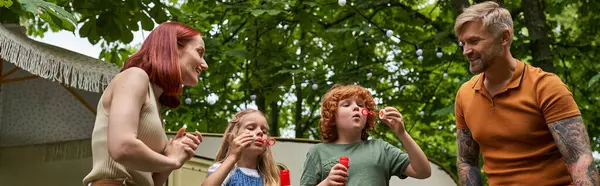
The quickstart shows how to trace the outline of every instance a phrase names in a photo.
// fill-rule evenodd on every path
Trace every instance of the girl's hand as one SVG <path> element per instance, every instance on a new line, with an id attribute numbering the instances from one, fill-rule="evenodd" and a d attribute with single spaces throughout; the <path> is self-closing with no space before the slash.
<path id="1" fill-rule="evenodd" d="M 233 139 L 233 136 L 229 133 L 227 138 L 232 139 L 229 148 L 229 156 L 231 156 L 236 160 L 240 158 L 242 153 L 244 149 L 250 146 L 253 141 L 253 136 L 255 136 L 251 133 L 244 133 Z"/>

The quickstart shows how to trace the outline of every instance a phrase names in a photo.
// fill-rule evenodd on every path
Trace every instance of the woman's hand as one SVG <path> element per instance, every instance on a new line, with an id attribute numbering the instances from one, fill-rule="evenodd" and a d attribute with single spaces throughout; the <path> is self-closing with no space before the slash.
<path id="1" fill-rule="evenodd" d="M 196 131 L 194 135 L 189 135 L 185 133 L 185 128 L 181 128 L 178 132 L 175 138 L 170 139 L 165 150 L 164 154 L 168 157 L 174 159 L 178 162 L 176 169 L 181 167 L 185 162 L 193 157 L 198 146 L 202 141 L 202 137 L 200 133 Z"/>

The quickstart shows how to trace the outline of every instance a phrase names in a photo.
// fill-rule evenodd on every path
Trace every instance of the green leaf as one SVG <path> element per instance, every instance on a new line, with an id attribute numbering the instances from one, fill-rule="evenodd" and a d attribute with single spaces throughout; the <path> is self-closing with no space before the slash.
<path id="1" fill-rule="evenodd" d="M 303 4 L 308 5 L 311 7 L 317 6 L 318 4 L 314 2 L 303 2 Z"/>
<path id="2" fill-rule="evenodd" d="M 330 28 L 324 31 L 334 33 L 339 33 L 346 32 L 350 30 L 349 28 Z"/>
<path id="3" fill-rule="evenodd" d="M 214 14 L 210 13 L 203 13 L 205 12 L 201 13 L 200 12 L 199 16 L 204 19 L 210 17 L 210 16 L 214 16 Z"/>
<path id="4" fill-rule="evenodd" d="M 38 15 L 42 13 L 40 7 L 40 11 L 38 11 L 38 6 L 35 5 L 35 4 L 28 0 L 22 0 L 21 3 L 21 7 L 24 11 L 32 13 L 35 15 Z"/>
<path id="5" fill-rule="evenodd" d="M 148 12 L 151 17 L 153 17 L 157 24 L 159 24 L 166 21 L 168 18 L 164 10 L 159 6 L 153 6 L 149 12 Z"/>
<path id="6" fill-rule="evenodd" d="M 310 71 L 306 71 L 301 69 L 283 69 L 278 71 L 274 74 L 276 75 L 283 74 L 293 74 L 295 75 L 306 74 L 310 76 L 310 75 L 314 75 L 314 72 Z"/>
<path id="7" fill-rule="evenodd" d="M 133 31 L 139 31 L 139 27 L 138 22 L 132 21 L 130 21 L 128 26 L 128 30 L 129 29 Z"/>
<path id="8" fill-rule="evenodd" d="M 74 25 L 77 21 L 75 17 L 70 13 L 65 10 L 61 7 L 55 4 L 41 0 L 21 0 L 20 4 L 23 10 L 34 14 L 35 15 L 39 15 L 41 19 L 45 21 L 53 27 L 57 27 L 71 31 L 74 31 L 76 25 Z"/>
<path id="9" fill-rule="evenodd" d="M 153 29 L 154 27 L 154 23 L 146 14 L 142 14 L 141 19 L 142 25 L 142 29 L 149 31 Z"/>
<path id="10" fill-rule="evenodd" d="M 591 78 L 588 84 L 588 88 L 592 87 L 592 85 L 593 85 L 598 82 L 598 81 L 600 78 L 600 73 L 597 74 L 593 77 Z"/>
<path id="11" fill-rule="evenodd" d="M 454 112 L 454 104 L 451 104 L 451 105 L 444 108 L 439 109 L 433 112 L 432 115 L 437 116 L 445 116 L 451 114 L 455 113 Z"/>
<path id="12" fill-rule="evenodd" d="M 121 38 L 121 42 L 125 43 L 129 43 L 133 40 L 134 36 L 132 32 L 125 31 L 125 33 L 124 31 Z"/>
<path id="13" fill-rule="evenodd" d="M 170 15 L 174 17 L 180 17 L 182 16 L 182 12 L 180 11 L 181 10 L 173 7 L 167 7 L 167 11 L 168 10 Z"/>
<path id="14" fill-rule="evenodd" d="M 272 10 L 268 10 L 266 11 L 268 14 L 273 16 L 278 14 L 282 11 L 278 10 L 270 9 Z"/>
<path id="15" fill-rule="evenodd" d="M 90 26 L 88 34 L 89 33 L 88 37 L 88 41 L 92 44 L 94 44 L 94 45 L 100 41 L 100 38 L 97 33 L 96 21 L 97 23 L 96 19 L 93 19 L 89 21 Z"/>
<path id="16" fill-rule="evenodd" d="M 243 58 L 245 57 L 247 52 L 245 50 L 241 49 L 237 49 L 233 50 L 229 50 L 223 53 L 226 55 L 236 57 Z"/>
<path id="17" fill-rule="evenodd" d="M 0 7 L 4 7 L 3 6 L 7 8 L 10 8 L 12 6 L 13 2 L 10 0 L 0 0 Z"/>
<path id="18" fill-rule="evenodd" d="M 353 28 L 330 28 L 326 30 L 326 32 L 335 33 L 341 33 L 351 31 L 360 31 L 361 29 L 362 28 L 355 27 Z"/>
<path id="19" fill-rule="evenodd" d="M 263 14 L 264 12 L 265 14 L 265 10 L 260 9 L 256 9 L 252 11 L 252 16 L 253 14 L 256 18 L 257 17 Z"/>

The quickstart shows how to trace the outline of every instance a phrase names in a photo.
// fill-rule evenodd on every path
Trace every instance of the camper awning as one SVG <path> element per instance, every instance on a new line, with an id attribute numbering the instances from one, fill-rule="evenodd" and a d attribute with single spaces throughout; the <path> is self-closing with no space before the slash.
<path id="1" fill-rule="evenodd" d="M 67 86 L 92 92 L 102 92 L 110 82 L 113 77 L 120 71 L 116 65 L 58 47 L 33 40 L 27 37 L 21 29 L 24 28 L 19 25 L 12 25 L 0 24 L 0 56 L 3 60 L 11 63 L 20 68 L 40 77 L 61 83 Z"/>

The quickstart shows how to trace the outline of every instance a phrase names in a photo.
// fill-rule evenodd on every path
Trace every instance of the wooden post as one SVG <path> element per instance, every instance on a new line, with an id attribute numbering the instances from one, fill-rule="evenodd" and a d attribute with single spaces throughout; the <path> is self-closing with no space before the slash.
<path id="1" fill-rule="evenodd" d="M 7 73 L 0 76 L 0 80 L 4 79 L 4 78 L 9 76 L 14 73 L 18 71 L 19 68 L 17 67 L 13 67 L 13 69 L 12 69 L 8 72 Z"/>
<path id="2" fill-rule="evenodd" d="M 24 81 L 32 79 L 35 79 L 39 77 L 40 76 L 35 75 L 32 75 L 28 76 L 20 77 L 8 79 L 0 78 L 0 84 L 5 84 L 17 82 Z"/>
<path id="3" fill-rule="evenodd" d="M 95 115 L 96 115 L 96 110 L 90 105 L 76 92 L 73 89 L 62 84 L 61 85 L 68 91 L 82 104 L 91 112 Z"/>

